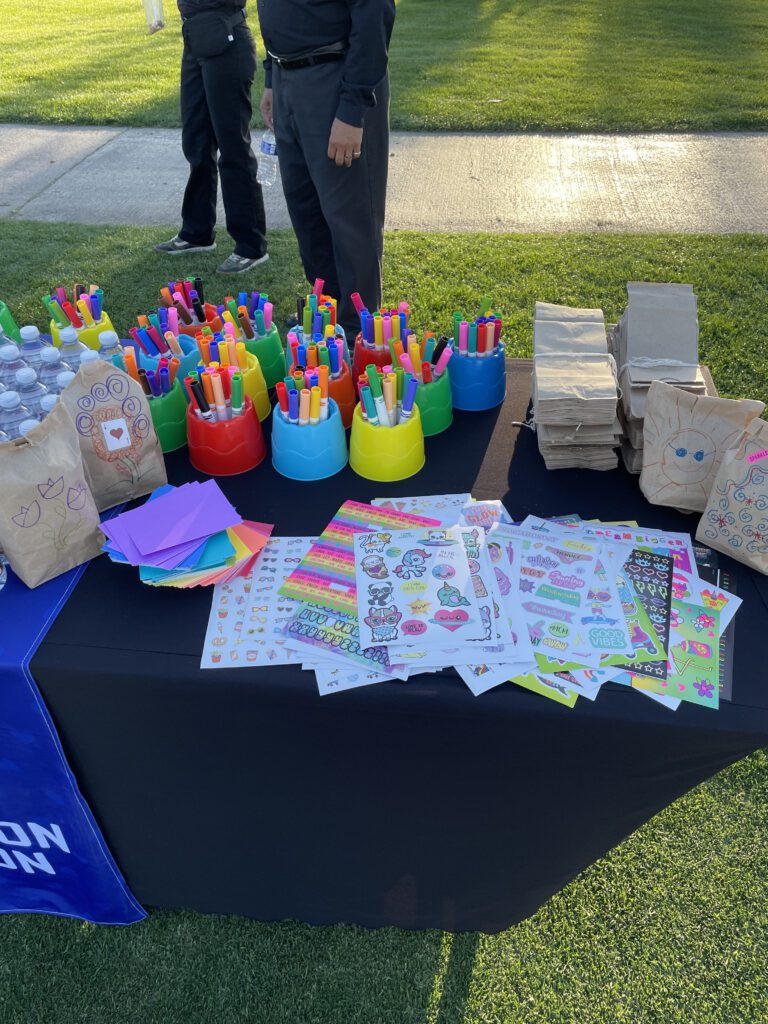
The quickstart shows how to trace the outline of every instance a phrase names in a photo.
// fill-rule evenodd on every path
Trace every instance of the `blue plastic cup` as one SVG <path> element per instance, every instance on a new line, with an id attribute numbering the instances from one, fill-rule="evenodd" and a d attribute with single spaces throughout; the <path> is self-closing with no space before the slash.
<path id="1" fill-rule="evenodd" d="M 198 349 L 195 339 L 186 335 L 179 335 L 178 340 L 184 354 L 180 359 L 180 365 L 177 372 L 177 378 L 183 382 L 184 378 L 196 369 L 202 358 Z M 135 350 L 138 367 L 156 371 L 161 356 L 148 356 L 132 342 L 123 342 L 124 346 L 129 343 Z M 167 358 L 173 358 L 172 352 Z"/>
<path id="2" fill-rule="evenodd" d="M 448 364 L 454 410 L 481 411 L 493 408 L 502 403 L 506 396 L 506 369 L 504 345 L 501 341 L 491 356 L 460 356 L 455 345 L 453 355 Z"/>
<path id="3" fill-rule="evenodd" d="M 341 471 L 348 462 L 346 435 L 339 409 L 333 399 L 329 399 L 327 419 L 315 425 L 303 426 L 289 423 L 276 408 L 273 417 L 272 442 L 272 462 L 276 471 L 287 478 L 307 482 L 325 479 Z"/>

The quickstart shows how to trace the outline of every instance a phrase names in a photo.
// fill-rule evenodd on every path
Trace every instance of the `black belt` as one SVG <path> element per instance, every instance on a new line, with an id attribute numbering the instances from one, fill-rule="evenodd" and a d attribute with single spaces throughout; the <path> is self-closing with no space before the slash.
<path id="1" fill-rule="evenodd" d="M 294 70 L 313 66 L 331 62 L 335 62 L 343 59 L 345 55 L 344 50 L 331 50 L 314 54 L 310 54 L 293 58 L 281 58 L 270 51 L 268 53 L 273 62 L 279 66 L 282 70 Z"/>

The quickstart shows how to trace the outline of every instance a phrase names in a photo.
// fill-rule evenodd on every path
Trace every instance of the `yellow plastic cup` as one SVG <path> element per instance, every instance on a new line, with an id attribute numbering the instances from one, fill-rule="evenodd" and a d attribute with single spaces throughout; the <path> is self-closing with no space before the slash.
<path id="1" fill-rule="evenodd" d="M 244 393 L 251 398 L 255 410 L 260 421 L 266 420 L 271 411 L 271 405 L 265 379 L 259 361 L 256 356 L 247 353 L 247 368 L 242 372 Z"/>
<path id="2" fill-rule="evenodd" d="M 98 323 L 91 327 L 84 326 L 77 330 L 78 340 L 89 347 L 94 350 L 98 350 L 100 345 L 99 336 L 103 331 L 115 331 L 108 314 L 102 310 L 102 316 Z M 50 326 L 50 330 L 52 341 L 55 346 L 59 347 L 61 343 L 60 334 L 61 328 L 51 319 Z"/>
<path id="3" fill-rule="evenodd" d="M 354 412 L 350 440 L 350 466 L 360 477 L 379 482 L 392 482 L 405 479 L 419 472 L 425 464 L 424 436 L 418 407 L 414 405 L 411 419 L 394 427 L 373 426 L 362 418 L 361 409 L 359 403 Z"/>

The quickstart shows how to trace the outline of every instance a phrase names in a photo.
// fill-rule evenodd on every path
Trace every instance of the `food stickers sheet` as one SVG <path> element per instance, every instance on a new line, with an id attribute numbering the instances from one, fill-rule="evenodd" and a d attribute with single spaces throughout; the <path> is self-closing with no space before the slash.
<path id="1" fill-rule="evenodd" d="M 357 583 L 357 608 L 362 646 L 384 644 L 390 649 L 410 645 L 444 652 L 447 644 L 475 640 L 486 640 L 490 624 L 484 623 L 461 533 L 455 526 L 401 531 L 387 535 L 376 533 L 357 534 L 354 539 L 354 555 Z"/>
<path id="2" fill-rule="evenodd" d="M 372 499 L 371 505 L 409 514 L 428 517 L 439 521 L 441 525 L 448 526 L 457 525 L 460 519 L 462 509 L 471 502 L 471 495 L 467 493 L 454 494 L 383 498 Z"/>
<path id="3" fill-rule="evenodd" d="M 300 563 L 281 587 L 279 592 L 281 596 L 288 597 L 338 612 L 356 614 L 357 600 L 355 586 L 355 565 L 353 539 L 358 533 L 374 535 L 387 543 L 393 531 L 422 526 L 440 526 L 439 521 L 428 517 L 412 516 L 394 510 L 376 507 L 353 501 L 346 501 Z"/>

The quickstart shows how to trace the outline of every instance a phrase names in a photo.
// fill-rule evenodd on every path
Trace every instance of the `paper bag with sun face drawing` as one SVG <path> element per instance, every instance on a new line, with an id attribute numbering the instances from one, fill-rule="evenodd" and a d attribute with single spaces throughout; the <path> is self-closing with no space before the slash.
<path id="1" fill-rule="evenodd" d="M 639 486 L 650 503 L 703 512 L 725 451 L 734 446 L 749 423 L 763 412 L 765 403 L 749 400 L 732 400 L 703 395 L 694 395 L 656 380 L 649 389 L 644 425 L 644 457 Z"/>
<path id="2" fill-rule="evenodd" d="M 705 510 L 698 527 L 696 537 L 700 542 L 718 550 L 768 575 L 768 423 L 761 419 L 753 419 L 743 434 L 737 447 L 725 453 Z"/>
<path id="3" fill-rule="evenodd" d="M 164 459 L 151 417 L 148 401 L 140 385 L 129 375 L 107 362 L 100 360 L 81 365 L 76 377 L 62 393 L 60 400 L 69 411 L 75 423 L 88 480 L 99 511 L 150 493 L 167 482 Z"/>
<path id="4" fill-rule="evenodd" d="M 33 588 L 98 555 L 104 540 L 99 528 L 99 516 L 86 479 L 82 459 L 73 420 L 59 402 L 42 423 L 23 438 L 0 445 L 0 548 L 4 549 L 13 570 L 27 586 Z"/>

